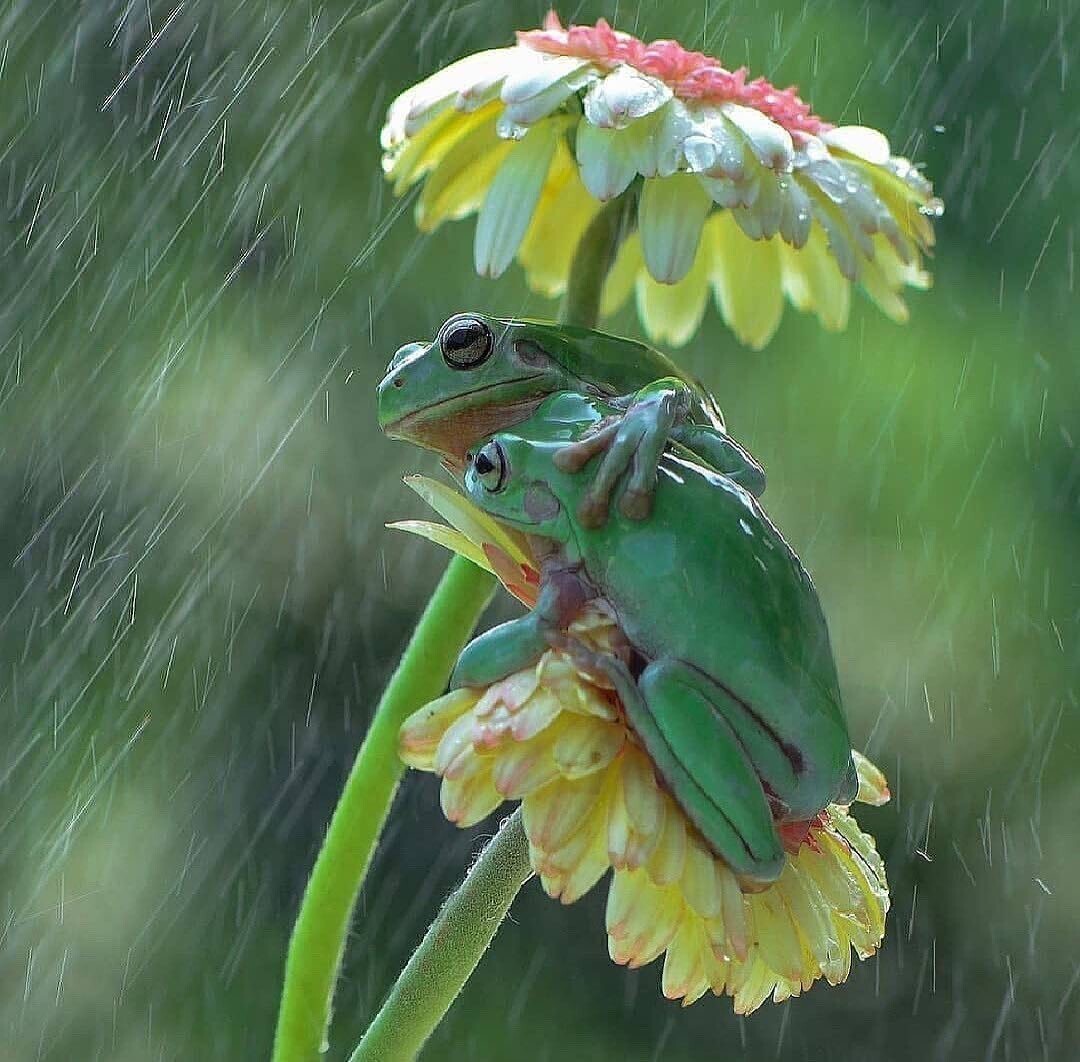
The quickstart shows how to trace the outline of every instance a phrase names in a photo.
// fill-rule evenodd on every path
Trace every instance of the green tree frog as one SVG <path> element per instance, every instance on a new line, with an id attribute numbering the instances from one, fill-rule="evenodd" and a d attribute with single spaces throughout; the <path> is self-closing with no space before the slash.
<path id="1" fill-rule="evenodd" d="M 807 821 L 832 802 L 851 802 L 857 783 L 830 640 L 816 590 L 804 566 L 750 492 L 673 445 L 661 455 L 653 512 L 647 520 L 631 520 L 615 510 L 602 526 L 587 527 L 576 517 L 588 479 L 560 468 L 560 450 L 612 414 L 609 404 L 565 393 L 550 398 L 512 432 L 499 432 L 473 451 L 463 481 L 469 497 L 492 515 L 529 534 L 541 561 L 541 593 L 534 611 L 477 637 L 461 655 L 451 682 L 453 687 L 485 685 L 532 663 L 551 645 L 561 646 L 611 682 L 668 789 L 714 850 L 750 888 L 776 880 L 785 855 L 777 823 Z M 600 598 L 612 609 L 631 647 L 626 660 L 588 653 L 562 633 L 586 601 Z"/>
<path id="2" fill-rule="evenodd" d="M 579 520 L 588 527 L 606 520 L 610 495 L 626 473 L 620 500 L 624 515 L 643 520 L 649 511 L 660 455 L 669 438 L 683 445 L 709 466 L 730 477 L 757 497 L 765 487 L 764 471 L 755 459 L 727 433 L 720 409 L 708 390 L 684 374 L 661 353 L 641 343 L 584 328 L 525 320 L 506 320 L 466 312 L 447 319 L 433 342 L 413 342 L 397 350 L 378 389 L 378 420 L 385 433 L 439 453 L 449 469 L 460 473 L 466 452 L 480 439 L 528 418 L 545 398 L 561 391 L 606 399 L 612 411 L 585 436 L 565 446 L 556 457 L 560 468 L 572 472 L 603 453 L 580 500 Z"/>

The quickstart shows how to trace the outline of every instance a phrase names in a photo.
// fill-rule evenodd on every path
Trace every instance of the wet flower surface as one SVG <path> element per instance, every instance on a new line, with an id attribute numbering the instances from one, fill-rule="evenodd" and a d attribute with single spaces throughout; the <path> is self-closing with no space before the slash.
<path id="1" fill-rule="evenodd" d="M 779 327 L 785 298 L 833 330 L 845 327 L 854 283 L 893 319 L 906 320 L 903 287 L 927 288 L 931 280 L 922 263 L 935 242 L 931 219 L 942 210 L 929 183 L 909 160 L 893 155 L 886 137 L 870 127 L 832 127 L 790 89 L 781 89 L 670 41 L 643 42 L 600 21 L 593 27 L 564 27 L 550 14 L 543 30 L 519 33 L 516 46 L 471 54 L 404 92 L 391 105 L 382 134 L 385 172 L 399 194 L 422 180 L 416 219 L 424 231 L 477 212 L 474 265 L 482 275 L 499 276 L 516 256 L 533 288 L 552 297 L 564 292 L 577 242 L 605 202 L 630 192 L 638 195 L 637 228 L 624 240 L 604 290 L 602 313 L 611 315 L 634 294 L 645 327 L 653 339 L 684 344 L 700 325 L 711 290 L 722 315 L 742 343 L 764 346 Z"/>
<path id="2" fill-rule="evenodd" d="M 744 893 L 734 874 L 710 849 L 666 789 L 626 719 L 615 692 L 594 674 L 585 673 L 567 653 L 552 649 L 538 663 L 484 689 L 456 689 L 419 710 L 402 726 L 399 749 L 406 764 L 441 776 L 441 806 L 447 818 L 462 828 L 479 822 L 507 800 L 521 800 L 532 864 L 549 896 L 572 904 L 611 872 L 606 918 L 609 952 L 614 962 L 638 968 L 663 956 L 663 994 L 688 1004 L 710 991 L 731 996 L 736 1012 L 749 1013 L 771 996 L 776 1002 L 802 993 L 821 977 L 836 985 L 849 975 L 852 951 L 862 959 L 874 953 L 883 938 L 889 896 L 884 867 L 870 836 L 862 832 L 846 807 L 830 806 L 812 821 L 781 827 L 789 857 L 778 880 L 763 891 Z M 452 490 L 416 476 L 408 482 L 454 526 L 415 521 L 396 525 L 480 560 L 527 604 L 535 598 L 536 571 L 525 544 Z M 620 654 L 627 647 L 613 617 L 601 603 L 591 603 L 568 631 L 591 652 Z M 871 763 L 856 752 L 860 802 L 879 805 L 890 798 L 885 779 Z"/>

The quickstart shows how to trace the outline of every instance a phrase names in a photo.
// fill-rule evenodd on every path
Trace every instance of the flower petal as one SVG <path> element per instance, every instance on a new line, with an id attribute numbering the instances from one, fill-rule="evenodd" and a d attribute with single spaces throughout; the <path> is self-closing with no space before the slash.
<path id="1" fill-rule="evenodd" d="M 445 548 L 471 561 L 479 567 L 490 572 L 494 572 L 482 549 L 474 544 L 467 536 L 457 530 L 430 521 L 407 520 L 388 523 L 386 528 L 399 530 L 419 536 Z"/>
<path id="2" fill-rule="evenodd" d="M 637 275 L 644 267 L 640 238 L 636 231 L 624 240 L 606 277 L 601 299 L 600 311 L 602 316 L 610 316 L 619 310 L 633 291 Z"/>
<path id="3" fill-rule="evenodd" d="M 514 146 L 501 165 L 485 196 L 478 218 L 474 248 L 475 269 L 479 275 L 494 277 L 501 275 L 513 259 L 527 230 L 550 167 L 562 122 L 548 120 L 535 125 L 522 140 Z"/>
<path id="4" fill-rule="evenodd" d="M 751 149 L 763 165 L 778 172 L 790 170 L 794 156 L 794 146 L 790 133 L 757 109 L 727 102 L 722 108 L 724 114 L 744 136 Z"/>
<path id="5" fill-rule="evenodd" d="M 458 139 L 428 176 L 416 205 L 416 222 L 421 231 L 431 231 L 444 221 L 463 217 L 475 211 L 483 201 L 488 188 L 513 146 L 499 139 L 494 124 L 485 112 L 480 112 L 485 119 Z"/>
<path id="6" fill-rule="evenodd" d="M 477 691 L 463 688 L 451 692 L 429 703 L 409 716 L 399 731 L 399 756 L 408 765 L 417 769 L 430 771 L 434 769 L 435 753 L 448 728 L 466 713 L 474 708 L 479 698 Z"/>
<path id="7" fill-rule="evenodd" d="M 526 279 L 532 289 L 550 297 L 561 295 L 565 290 L 574 254 L 582 236 L 599 209 L 599 205 L 583 184 L 574 159 L 561 137 L 556 148 L 554 159 L 531 222 L 518 252 L 518 260 L 526 272 Z"/>
<path id="8" fill-rule="evenodd" d="M 404 92 L 391 103 L 381 136 L 382 146 L 386 149 L 392 148 L 406 138 L 416 135 L 425 125 L 451 105 L 459 94 L 467 94 L 481 86 L 490 86 L 498 82 L 511 70 L 516 59 L 517 48 L 498 48 L 472 54 L 442 69 Z"/>
<path id="9" fill-rule="evenodd" d="M 836 149 L 858 157 L 874 165 L 883 166 L 889 162 L 891 151 L 888 139 L 877 130 L 864 126 L 839 126 L 823 132 L 820 138 L 832 149 Z"/>
<path id="10" fill-rule="evenodd" d="M 780 249 L 783 245 L 779 239 L 753 241 L 746 236 L 729 213 L 721 212 L 710 218 L 707 228 L 707 237 L 712 243 L 711 278 L 718 305 L 725 320 L 740 341 L 754 349 L 760 349 L 768 343 L 778 328 L 783 310 Z"/>
<path id="11" fill-rule="evenodd" d="M 598 772 L 575 781 L 557 785 L 551 785 L 527 795 L 522 803 L 526 832 L 532 843 L 546 851 L 552 851 L 564 845 L 568 840 L 588 819 L 594 807 L 601 799 L 607 779 L 607 772 Z"/>
<path id="12" fill-rule="evenodd" d="M 707 239 L 702 239 L 697 251 L 693 265 L 688 274 L 676 284 L 660 284 L 643 270 L 638 274 L 636 290 L 638 311 L 647 333 L 654 342 L 682 346 L 692 338 L 700 325 L 708 299 L 710 265 L 711 261 Z"/>
<path id="13" fill-rule="evenodd" d="M 627 135 L 612 129 L 598 127 L 588 122 L 582 122 L 578 124 L 576 140 L 576 154 L 582 181 L 590 193 L 601 201 L 606 201 L 623 193 L 637 174 L 636 161 L 630 148 Z"/>
<path id="14" fill-rule="evenodd" d="M 673 284 L 684 278 L 693 265 L 710 201 L 699 180 L 690 174 L 677 174 L 666 178 L 646 180 L 639 207 L 639 224 L 643 257 L 651 276 L 664 283 Z"/>
<path id="15" fill-rule="evenodd" d="M 624 129 L 633 122 L 655 112 L 674 97 L 672 89 L 663 82 L 639 71 L 628 65 L 619 65 L 608 75 L 592 84 L 584 100 L 584 111 L 587 122 L 602 129 Z"/>
<path id="16" fill-rule="evenodd" d="M 851 750 L 859 781 L 858 790 L 855 800 L 873 806 L 879 806 L 889 802 L 891 795 L 887 781 L 883 773 L 864 755 L 856 750 Z"/>
<path id="17" fill-rule="evenodd" d="M 779 244 L 784 291 L 795 306 L 801 310 L 814 312 L 827 330 L 840 331 L 846 326 L 850 304 L 850 287 L 827 248 L 824 232 L 820 225 L 814 224 L 804 249 L 796 251 L 783 244 Z"/>
<path id="18" fill-rule="evenodd" d="M 524 537 L 499 522 L 453 488 L 436 480 L 420 475 L 404 476 L 404 483 L 423 499 L 452 525 L 477 544 L 490 543 L 497 545 L 518 564 L 532 564 L 532 557 L 526 546 Z"/>

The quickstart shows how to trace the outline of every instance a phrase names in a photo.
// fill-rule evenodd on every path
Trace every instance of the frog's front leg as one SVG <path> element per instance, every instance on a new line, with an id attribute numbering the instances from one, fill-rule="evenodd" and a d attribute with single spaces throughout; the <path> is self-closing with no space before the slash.
<path id="1" fill-rule="evenodd" d="M 764 468 L 745 448 L 729 435 L 714 427 L 689 423 L 674 426 L 671 432 L 672 440 L 684 446 L 706 462 L 712 468 L 740 485 L 755 497 L 759 498 L 765 490 L 766 476 Z"/>
<path id="2" fill-rule="evenodd" d="M 561 647 L 574 655 L 584 669 L 608 678 L 618 694 L 629 721 L 676 800 L 710 845 L 746 887 L 757 888 L 775 881 L 784 867 L 784 850 L 762 782 L 741 741 L 711 697 L 710 685 L 697 683 L 697 671 L 678 661 L 658 660 L 649 664 L 636 682 L 625 663 L 612 656 L 593 653 L 564 639 Z"/>
<path id="3" fill-rule="evenodd" d="M 449 683 L 450 690 L 465 686 L 487 686 L 535 663 L 551 645 L 557 632 L 566 628 L 593 594 L 574 568 L 556 568 L 544 572 L 544 583 L 534 608 L 528 615 L 496 626 L 473 640 L 460 654 Z"/>
<path id="4" fill-rule="evenodd" d="M 675 378 L 666 378 L 654 382 L 633 395 L 618 400 L 613 404 L 626 404 L 627 410 L 618 420 L 605 424 L 593 433 L 556 451 L 554 463 L 562 471 L 576 472 L 598 454 L 604 455 L 579 506 L 578 519 L 585 527 L 598 527 L 606 521 L 611 494 L 621 476 L 629 470 L 630 474 L 620 500 L 620 510 L 631 519 L 644 519 L 650 513 L 659 460 L 674 426 L 683 422 L 689 414 L 692 400 L 691 392 L 683 382 Z"/>

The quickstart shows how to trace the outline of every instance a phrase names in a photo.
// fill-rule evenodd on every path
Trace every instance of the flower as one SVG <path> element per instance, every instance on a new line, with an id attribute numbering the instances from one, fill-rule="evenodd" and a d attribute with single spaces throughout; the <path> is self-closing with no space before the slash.
<path id="1" fill-rule="evenodd" d="M 521 800 L 531 862 L 547 894 L 568 904 L 582 897 L 612 868 L 606 915 L 609 952 L 614 962 L 638 968 L 664 955 L 662 991 L 688 1005 L 709 991 L 731 996 L 737 1013 L 749 1013 L 771 996 L 776 1002 L 801 993 L 822 977 L 836 985 L 849 975 L 852 949 L 861 959 L 873 954 L 882 939 L 889 898 L 884 867 L 871 838 L 861 831 L 846 807 L 830 806 L 811 821 L 781 827 L 788 858 L 778 881 L 759 892 L 744 893 L 732 871 L 716 856 L 662 784 L 646 752 L 628 724 L 616 694 L 595 675 L 583 673 L 569 654 L 552 648 L 536 664 L 483 689 L 457 689 L 423 707 L 406 721 L 400 732 L 399 751 L 406 764 L 441 776 L 441 803 L 446 818 L 462 827 L 478 823 L 506 800 Z M 434 501 L 455 529 L 417 521 L 396 525 L 475 556 L 518 588 L 536 586 L 527 546 L 462 497 L 421 477 L 410 477 L 410 486 Z M 567 632 L 592 652 L 621 654 L 626 646 L 613 615 L 601 603 L 592 602 Z M 878 805 L 890 799 L 885 779 L 865 757 L 853 752 L 860 779 L 857 801 Z M 535 598 L 535 589 L 522 592 L 523 599 Z"/>
<path id="2" fill-rule="evenodd" d="M 640 185 L 636 230 L 623 242 L 603 291 L 601 313 L 610 316 L 635 292 L 639 313 L 651 338 L 679 345 L 688 341 L 701 323 L 710 287 L 725 320 L 744 344 L 764 347 L 780 324 L 784 295 L 800 310 L 814 312 L 826 328 L 842 330 L 848 318 L 851 284 L 856 283 L 895 321 L 907 319 L 902 287 L 928 288 L 931 280 L 921 261 L 935 243 L 931 220 L 943 210 L 928 181 L 908 159 L 892 155 L 887 138 L 869 127 L 831 125 L 813 113 L 792 88 L 780 89 L 667 39 L 646 43 L 607 25 L 563 27 L 552 12 L 541 30 L 518 33 L 517 45 L 469 55 L 408 89 L 391 104 L 382 134 L 384 169 L 398 195 L 423 180 L 415 212 L 419 228 L 428 232 L 445 221 L 478 213 L 474 258 L 479 274 L 498 277 L 516 256 L 531 287 L 551 297 L 564 292 L 576 244 L 604 203 Z"/>

